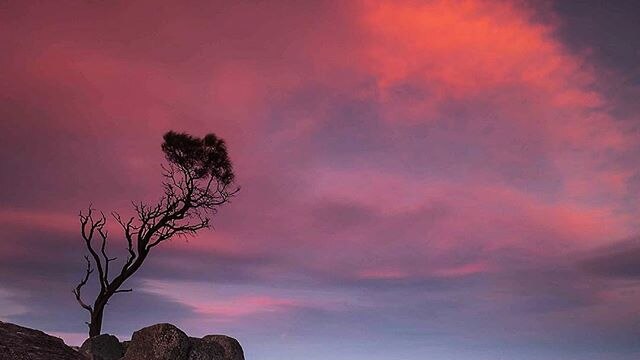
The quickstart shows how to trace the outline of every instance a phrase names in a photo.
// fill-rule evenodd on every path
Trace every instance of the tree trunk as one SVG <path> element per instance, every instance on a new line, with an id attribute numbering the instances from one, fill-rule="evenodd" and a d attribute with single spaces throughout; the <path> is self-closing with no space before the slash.
<path id="1" fill-rule="evenodd" d="M 103 319 L 104 308 L 105 304 L 96 304 L 91 317 L 91 321 L 89 325 L 89 337 L 97 336 L 101 334 L 102 323 Z"/>
<path id="2" fill-rule="evenodd" d="M 117 292 L 130 291 L 132 290 L 118 290 L 122 285 L 142 264 L 146 258 L 148 251 L 143 249 L 139 250 L 139 254 L 135 261 L 127 271 L 123 271 L 109 283 L 105 291 L 98 294 L 94 304 L 89 327 L 89 337 L 100 335 L 101 333 L 104 311 L 109 299 Z"/>

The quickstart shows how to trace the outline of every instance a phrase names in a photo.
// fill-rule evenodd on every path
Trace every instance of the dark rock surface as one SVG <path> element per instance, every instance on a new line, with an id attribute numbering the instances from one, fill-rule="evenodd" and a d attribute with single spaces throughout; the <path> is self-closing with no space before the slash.
<path id="1" fill-rule="evenodd" d="M 124 360 L 187 360 L 191 344 L 186 334 L 172 324 L 157 324 L 139 330 L 134 333 L 125 353 Z"/>
<path id="2" fill-rule="evenodd" d="M 208 335 L 202 338 L 203 343 L 216 343 L 224 349 L 224 355 L 222 360 L 244 360 L 243 350 L 239 342 L 235 339 L 231 337 L 224 335 Z"/>
<path id="3" fill-rule="evenodd" d="M 123 353 L 127 353 L 126 352 L 130 343 L 130 341 L 124 341 L 122 342 L 121 343 L 121 344 L 123 348 Z"/>
<path id="4" fill-rule="evenodd" d="M 0 360 L 244 360 L 243 349 L 236 339 L 223 335 L 208 335 L 202 338 L 190 338 L 178 328 L 170 324 L 156 324 L 137 331 L 133 334 L 131 341 L 120 342 L 115 336 L 104 334 L 87 339 L 80 348 L 73 348 L 66 345 L 61 339 L 48 335 L 43 332 L 8 323 L 0 322 Z"/>
<path id="5" fill-rule="evenodd" d="M 87 357 L 64 344 L 62 339 L 48 335 L 43 332 L 23 327 L 9 323 L 0 322 L 0 360 L 87 360 Z"/>
<path id="6" fill-rule="evenodd" d="M 190 338 L 191 346 L 191 351 L 190 349 L 188 360 L 224 360 L 225 349 L 222 346 L 215 342 L 208 342 L 198 338 Z"/>
<path id="7" fill-rule="evenodd" d="M 123 347 L 118 338 L 112 335 L 102 334 L 101 335 L 95 336 L 88 339 L 81 345 L 81 350 L 88 355 L 91 360 L 119 360 L 124 354 Z"/>

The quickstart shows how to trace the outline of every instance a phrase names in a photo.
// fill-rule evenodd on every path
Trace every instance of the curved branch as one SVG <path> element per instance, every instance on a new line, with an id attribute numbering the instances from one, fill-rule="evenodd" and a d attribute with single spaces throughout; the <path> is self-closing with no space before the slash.
<path id="1" fill-rule="evenodd" d="M 100 219 L 94 221 L 93 214 L 93 210 L 90 205 L 86 216 L 82 212 L 80 213 L 81 233 L 86 246 L 94 261 L 98 271 L 102 294 L 106 289 L 107 285 L 105 281 L 105 273 L 101 259 L 97 252 L 94 249 L 92 243 L 93 237 L 96 231 L 101 233 L 106 223 L 106 219 L 102 213 Z M 103 243 L 106 242 L 106 238 L 103 238 Z"/>
<path id="2" fill-rule="evenodd" d="M 85 303 L 82 299 L 81 294 L 81 290 L 83 286 L 85 286 L 93 270 L 91 267 L 91 263 L 87 255 L 85 259 L 87 263 L 87 267 L 86 269 L 85 276 L 79 283 L 73 291 L 77 301 L 81 307 L 85 309 L 91 314 L 93 314 L 93 308 Z"/>

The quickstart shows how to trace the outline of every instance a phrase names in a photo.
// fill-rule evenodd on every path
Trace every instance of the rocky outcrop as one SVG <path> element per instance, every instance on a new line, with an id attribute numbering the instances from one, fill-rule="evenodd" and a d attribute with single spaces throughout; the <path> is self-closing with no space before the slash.
<path id="1" fill-rule="evenodd" d="M 190 338 L 191 346 L 189 353 L 188 360 L 220 360 L 224 359 L 225 349 L 220 345 L 218 343 L 212 342 L 203 341 L 203 339 L 195 338 Z"/>
<path id="2" fill-rule="evenodd" d="M 222 360 L 244 360 L 243 350 L 239 342 L 235 339 L 231 337 L 224 335 L 207 335 L 201 339 L 203 343 L 212 344 L 217 344 L 224 350 Z"/>
<path id="3" fill-rule="evenodd" d="M 0 360 L 88 360 L 85 356 L 65 344 L 62 339 L 48 335 L 43 332 L 23 327 L 9 323 L 0 322 Z"/>
<path id="4" fill-rule="evenodd" d="M 136 331 L 128 345 L 123 360 L 244 360 L 242 347 L 236 339 L 223 335 L 208 335 L 200 339 L 196 338 L 190 338 L 178 328 L 170 324 L 157 324 Z"/>
<path id="5" fill-rule="evenodd" d="M 102 334 L 87 339 L 82 345 L 80 349 L 82 351 L 92 360 L 119 360 L 124 354 L 123 346 L 118 339 L 118 338 L 112 335 Z"/>
<path id="6" fill-rule="evenodd" d="M 121 343 L 121 344 L 123 348 L 123 353 L 127 353 L 126 352 L 130 343 L 130 341 L 124 341 L 122 342 Z"/>
<path id="7" fill-rule="evenodd" d="M 115 336 L 105 334 L 87 339 L 80 348 L 74 349 L 64 344 L 62 340 L 39 331 L 8 323 L 0 322 L 0 360 L 244 360 L 243 350 L 240 344 L 236 339 L 223 335 L 208 335 L 201 338 L 191 338 L 172 324 L 157 324 L 136 331 L 133 335 L 131 341 L 120 342 Z"/>
<path id="8" fill-rule="evenodd" d="M 134 333 L 130 342 L 123 360 L 187 360 L 191 344 L 187 335 L 175 326 L 170 324 L 157 324 L 139 330 Z"/>

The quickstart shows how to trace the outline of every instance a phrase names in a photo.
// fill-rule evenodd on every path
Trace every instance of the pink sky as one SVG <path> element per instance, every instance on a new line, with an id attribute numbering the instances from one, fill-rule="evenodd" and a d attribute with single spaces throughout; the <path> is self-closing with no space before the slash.
<path id="1" fill-rule="evenodd" d="M 69 291 L 82 273 L 82 250 L 77 213 L 90 203 L 102 210 L 128 209 L 131 200 L 154 201 L 160 194 L 161 135 L 171 129 L 201 136 L 212 131 L 227 141 L 242 192 L 214 218 L 214 230 L 160 247 L 130 285 L 137 290 L 114 299 L 103 330 L 124 336 L 152 322 L 171 321 L 194 335 L 225 332 L 238 338 L 253 359 L 383 359 L 395 354 L 398 359 L 630 359 L 638 356 L 640 245 L 638 241 L 638 154 L 637 75 L 622 60 L 608 61 L 599 39 L 580 27 L 581 6 L 497 1 L 378 1 L 162 2 L 19 2 L 0 5 L 2 131 L 0 135 L 0 224 L 5 230 L 0 241 L 0 319 L 48 330 L 76 343 L 85 329 L 83 314 Z M 613 8 L 593 24 L 605 27 L 607 15 L 626 27 L 622 9 Z M 122 242 L 113 242 L 113 253 L 124 250 Z"/>

